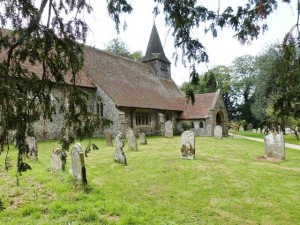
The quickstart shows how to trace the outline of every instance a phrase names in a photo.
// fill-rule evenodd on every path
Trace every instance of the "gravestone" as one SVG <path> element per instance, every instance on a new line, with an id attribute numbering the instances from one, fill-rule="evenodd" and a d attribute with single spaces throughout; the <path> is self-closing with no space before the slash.
<path id="1" fill-rule="evenodd" d="M 264 144 L 265 156 L 271 158 L 280 159 L 280 160 L 285 158 L 285 145 L 283 135 L 283 133 L 279 133 L 273 132 L 275 133 L 271 133 L 265 136 L 264 140 Z"/>
<path id="2" fill-rule="evenodd" d="M 169 120 L 165 123 L 165 137 L 173 137 L 173 122 Z"/>
<path id="3" fill-rule="evenodd" d="M 87 184 L 86 173 L 86 171 L 84 159 L 84 154 L 80 143 L 78 143 L 73 146 L 73 147 L 70 154 L 70 173 L 73 177 L 75 179 L 78 181 L 80 181 L 84 184 Z"/>
<path id="4" fill-rule="evenodd" d="M 127 162 L 125 154 L 123 150 L 124 144 L 121 138 L 121 134 L 119 131 L 115 138 L 115 146 L 116 146 L 115 150 L 113 154 L 114 160 L 116 162 L 118 162 L 122 164 L 127 165 Z"/>
<path id="5" fill-rule="evenodd" d="M 105 130 L 104 133 L 106 141 L 106 146 L 113 146 L 112 137 L 112 135 L 110 131 L 109 130 Z"/>
<path id="6" fill-rule="evenodd" d="M 126 135 L 126 137 L 129 149 L 134 150 L 138 150 L 137 141 L 135 137 L 134 132 L 132 129 L 133 128 L 127 128 Z"/>
<path id="7" fill-rule="evenodd" d="M 195 141 L 194 132 L 192 131 L 186 131 L 181 134 L 181 158 L 186 159 L 195 159 Z"/>
<path id="8" fill-rule="evenodd" d="M 139 136 L 140 144 L 145 145 L 147 145 L 147 141 L 145 133 L 141 132 L 140 131 Z"/>
<path id="9" fill-rule="evenodd" d="M 218 125 L 214 128 L 214 137 L 218 139 L 222 139 L 223 135 L 222 134 L 222 126 Z"/>
<path id="10" fill-rule="evenodd" d="M 26 144 L 27 146 L 28 144 L 28 149 L 27 156 L 32 159 L 37 160 L 38 160 L 38 155 L 37 142 L 35 138 L 36 137 L 27 136 L 25 140 Z"/>
<path id="11" fill-rule="evenodd" d="M 255 133 L 258 131 L 256 129 L 252 129 L 252 132 Z"/>
<path id="12" fill-rule="evenodd" d="M 65 171 L 66 157 L 67 157 L 65 152 L 58 148 L 52 150 L 51 161 L 51 171 L 55 172 L 60 171 Z"/>
<path id="13" fill-rule="evenodd" d="M 239 129 L 239 131 L 243 132 L 244 130 L 244 126 L 240 126 Z"/>
<path id="14" fill-rule="evenodd" d="M 261 133 L 262 132 L 260 127 L 259 129 L 258 127 L 257 132 L 257 133 Z"/>
<path id="15" fill-rule="evenodd" d="M 251 131 L 253 131 L 253 127 L 252 123 L 249 123 L 247 127 L 247 131 L 253 132 Z"/>
<path id="16" fill-rule="evenodd" d="M 292 132 L 291 128 L 287 127 L 289 128 L 285 128 L 285 133 L 289 135 L 293 134 L 292 133 Z"/>

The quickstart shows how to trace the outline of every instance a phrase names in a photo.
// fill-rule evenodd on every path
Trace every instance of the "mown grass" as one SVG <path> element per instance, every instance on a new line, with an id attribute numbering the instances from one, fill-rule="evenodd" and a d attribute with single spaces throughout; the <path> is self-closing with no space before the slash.
<path id="1" fill-rule="evenodd" d="M 249 137 L 260 138 L 262 138 L 263 139 L 265 135 L 262 133 L 257 133 L 246 131 L 239 131 L 238 134 L 241 135 Z M 285 144 L 286 143 L 300 145 L 300 140 L 297 140 L 297 139 L 295 135 L 284 135 Z"/>
<path id="2" fill-rule="evenodd" d="M 300 218 L 300 180 L 300 151 L 290 149 L 286 149 L 286 160 L 279 162 L 264 161 L 257 158 L 263 155 L 263 143 L 240 139 L 225 138 L 221 140 L 201 137 L 196 137 L 196 160 L 180 160 L 180 138 L 149 137 L 147 145 L 139 145 L 139 151 L 131 151 L 124 147 L 129 166 L 124 166 L 113 162 L 113 147 L 105 147 L 105 139 L 92 139 L 101 149 L 90 153 L 86 159 L 88 184 L 85 188 L 73 181 L 68 172 L 70 162 L 68 157 L 67 168 L 65 172 L 53 173 L 49 171 L 51 149 L 60 145 L 54 141 L 47 141 L 39 142 L 39 160 L 35 162 L 29 162 L 33 169 L 24 173 L 20 178 L 20 186 L 16 186 L 16 168 L 14 167 L 8 172 L 4 171 L 2 165 L 0 175 L 0 199 L 4 208 L 0 213 L 0 224 L 119 224 L 299 224 Z M 16 163 L 16 150 L 11 149 L 11 162 Z M 81 142 L 84 148 L 87 144 L 87 140 Z M 0 158 L 2 164 L 3 160 L 3 154 Z"/>

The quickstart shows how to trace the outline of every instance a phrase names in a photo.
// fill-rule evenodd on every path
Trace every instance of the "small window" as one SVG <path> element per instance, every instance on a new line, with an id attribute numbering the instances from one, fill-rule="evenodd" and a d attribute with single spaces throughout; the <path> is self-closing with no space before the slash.
<path id="1" fill-rule="evenodd" d="M 104 111 L 104 107 L 102 102 L 97 102 L 96 105 L 96 113 L 102 117 L 103 117 Z"/>
<path id="2" fill-rule="evenodd" d="M 204 128 L 204 122 L 202 121 L 200 121 L 200 128 Z"/>
<path id="3" fill-rule="evenodd" d="M 164 62 L 161 62 L 161 69 L 167 71 L 168 71 L 168 64 Z"/>
<path id="4" fill-rule="evenodd" d="M 151 119 L 149 114 L 147 113 L 136 113 L 136 125 L 150 125 L 150 121 Z"/>

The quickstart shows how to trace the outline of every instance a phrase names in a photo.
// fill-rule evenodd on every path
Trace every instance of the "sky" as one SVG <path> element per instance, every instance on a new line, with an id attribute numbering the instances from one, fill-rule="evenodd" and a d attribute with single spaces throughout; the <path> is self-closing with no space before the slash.
<path id="1" fill-rule="evenodd" d="M 163 13 L 154 19 L 152 10 L 155 5 L 154 0 L 128 0 L 133 7 L 133 11 L 130 15 L 121 16 L 121 20 L 127 22 L 127 28 L 124 32 L 121 25 L 119 34 L 117 34 L 113 20 L 108 15 L 106 7 L 106 1 L 92 0 L 93 12 L 89 15 L 84 16 L 90 28 L 88 35 L 88 39 L 86 44 L 101 49 L 105 49 L 106 45 L 114 38 L 118 37 L 125 42 L 130 51 L 140 50 L 145 53 L 153 24 L 155 22 L 158 31 L 164 48 L 165 54 L 172 63 L 171 71 L 173 80 L 180 86 L 184 82 L 189 80 L 189 75 L 190 71 L 188 67 L 185 68 L 179 59 L 176 66 L 173 56 L 174 50 L 174 40 L 169 27 L 166 28 Z M 218 37 L 214 39 L 210 33 L 204 34 L 205 23 L 201 27 L 193 32 L 194 36 L 199 38 L 208 53 L 210 61 L 206 64 L 203 63 L 197 67 L 201 74 L 217 65 L 221 65 L 230 66 L 233 60 L 237 57 L 248 54 L 257 55 L 269 44 L 274 43 L 283 39 L 285 34 L 289 31 L 296 22 L 296 11 L 297 5 L 296 0 L 292 0 L 290 5 L 282 3 L 280 3 L 278 9 L 267 20 L 269 30 L 267 31 L 256 40 L 253 40 L 251 44 L 240 44 L 234 37 L 234 32 L 229 29 L 224 29 L 218 32 Z M 220 4 L 220 13 L 230 4 L 235 9 L 238 4 L 242 4 L 247 2 L 247 0 L 242 1 L 230 0 L 211 0 L 206 2 L 205 6 L 212 10 L 217 10 L 219 2 Z"/>

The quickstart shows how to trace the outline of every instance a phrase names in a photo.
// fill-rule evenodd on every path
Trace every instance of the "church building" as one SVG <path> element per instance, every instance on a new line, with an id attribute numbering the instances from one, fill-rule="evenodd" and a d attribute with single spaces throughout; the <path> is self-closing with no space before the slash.
<path id="1" fill-rule="evenodd" d="M 99 111 L 103 117 L 111 121 L 111 125 L 107 127 L 114 135 L 118 131 L 125 132 L 128 127 L 130 127 L 137 131 L 142 131 L 148 134 L 164 134 L 164 123 L 169 120 L 173 122 L 174 128 L 180 132 L 183 131 L 181 125 L 183 121 L 190 123 L 197 134 L 203 136 L 212 136 L 214 127 L 220 124 L 223 128 L 223 135 L 227 136 L 228 133 L 226 123 L 228 119 L 222 96 L 219 91 L 215 93 L 196 95 L 196 101 L 194 105 L 187 103 L 186 97 L 180 90 L 171 77 L 171 64 L 165 54 L 155 24 L 152 29 L 145 56 L 143 57 L 142 62 L 138 62 L 108 53 L 103 51 L 88 47 L 84 48 L 85 60 L 85 68 L 86 72 L 93 82 L 97 90 L 97 98 L 99 102 L 95 104 L 96 108 L 100 107 Z"/>
<path id="2" fill-rule="evenodd" d="M 103 130 L 99 130 L 95 135 L 102 135 L 104 130 L 109 129 L 114 136 L 119 130 L 124 133 L 129 126 L 136 131 L 141 131 L 149 135 L 158 134 L 164 134 L 164 129 L 166 121 L 173 121 L 174 129 L 178 133 L 183 132 L 184 125 L 189 124 L 189 128 L 193 129 L 196 135 L 203 136 L 213 136 L 213 130 L 216 125 L 221 125 L 223 128 L 223 135 L 228 136 L 227 123 L 228 117 L 221 93 L 218 91 L 214 93 L 201 94 L 195 96 L 195 104 L 188 103 L 186 97 L 180 90 L 171 77 L 171 63 L 165 55 L 155 24 L 152 29 L 145 56 L 143 58 L 141 63 L 97 49 L 91 47 L 85 46 L 83 50 L 84 54 L 84 67 L 75 83 L 89 94 L 91 109 L 110 122 Z M 40 139 L 54 139 L 59 138 L 61 130 L 63 126 L 63 116 L 59 114 L 54 117 L 52 122 L 48 121 L 40 121 L 35 124 L 34 127 L 36 137 Z M 41 71 L 41 65 L 30 66 L 27 67 L 38 75 Z M 53 94 L 59 96 L 59 86 Z"/>

